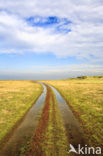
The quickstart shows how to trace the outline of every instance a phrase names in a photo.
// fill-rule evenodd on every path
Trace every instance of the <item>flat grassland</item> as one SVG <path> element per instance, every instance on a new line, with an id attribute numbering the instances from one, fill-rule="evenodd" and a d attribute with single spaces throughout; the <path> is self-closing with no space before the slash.
<path id="1" fill-rule="evenodd" d="M 11 81 L 0 81 L 0 143 L 5 136 L 13 127 L 16 124 L 32 105 L 36 100 L 41 93 L 42 92 L 42 88 L 41 85 L 31 81 L 15 81 L 9 80 Z"/>
<path id="2" fill-rule="evenodd" d="M 90 145 L 96 145 L 94 146 L 101 145 L 102 147 L 103 139 L 103 77 L 88 77 L 84 79 L 79 78 L 63 80 L 53 81 L 46 81 L 46 83 L 48 83 L 52 85 L 59 90 L 59 91 L 66 100 L 68 104 L 71 108 L 74 113 L 79 120 L 81 124 L 81 125 L 84 129 L 86 136 L 88 139 Z"/>

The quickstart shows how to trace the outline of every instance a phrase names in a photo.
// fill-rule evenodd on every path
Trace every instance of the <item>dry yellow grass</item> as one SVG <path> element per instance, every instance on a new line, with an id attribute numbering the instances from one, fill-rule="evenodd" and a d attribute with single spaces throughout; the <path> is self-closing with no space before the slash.
<path id="1" fill-rule="evenodd" d="M 38 84 L 31 81 L 15 81 L 9 80 L 11 81 L 0 81 L 0 141 L 2 140 L 5 135 L 9 132 L 16 123 L 26 112 L 32 105 L 35 101 L 42 91 L 42 87 Z"/>
<path id="2" fill-rule="evenodd" d="M 97 78 L 89 77 L 86 79 L 73 79 L 54 81 L 45 81 L 48 83 L 52 85 L 57 88 L 67 101 L 73 111 L 78 118 L 81 122 L 81 124 L 84 128 L 86 134 L 88 138 L 90 144 L 98 145 L 102 145 L 103 137 L 103 78 Z"/>

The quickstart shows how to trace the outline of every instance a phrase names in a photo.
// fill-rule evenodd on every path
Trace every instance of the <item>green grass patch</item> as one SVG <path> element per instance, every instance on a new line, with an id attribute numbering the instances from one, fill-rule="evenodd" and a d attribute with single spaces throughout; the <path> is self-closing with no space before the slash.
<path id="1" fill-rule="evenodd" d="M 44 152 L 45 150 L 45 155 L 47 156 L 52 155 L 59 156 L 57 155 L 62 156 L 67 155 L 68 145 L 66 134 L 62 119 L 60 111 L 57 104 L 56 98 L 52 90 L 52 96 L 50 97 L 50 101 L 49 118 L 48 125 L 43 137 L 42 148 Z"/>

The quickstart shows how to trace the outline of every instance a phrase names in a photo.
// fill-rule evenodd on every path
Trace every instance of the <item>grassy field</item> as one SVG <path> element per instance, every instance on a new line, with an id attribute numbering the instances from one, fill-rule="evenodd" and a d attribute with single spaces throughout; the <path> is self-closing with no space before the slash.
<path id="1" fill-rule="evenodd" d="M 42 87 L 38 84 L 31 81 L 0 81 L 0 143 L 5 136 L 12 128 L 21 118 L 27 111 L 32 105 L 36 100 L 39 95 L 40 95 L 42 91 Z"/>
<path id="2" fill-rule="evenodd" d="M 70 79 L 65 80 L 51 81 L 45 81 L 48 83 L 52 85 L 59 90 L 70 106 L 76 116 L 79 120 L 84 129 L 86 136 L 88 139 L 90 145 L 96 145 L 94 146 L 100 145 L 98 146 L 102 145 L 103 141 L 103 77 L 91 77 L 85 78 L 86 77 L 82 78 Z"/>

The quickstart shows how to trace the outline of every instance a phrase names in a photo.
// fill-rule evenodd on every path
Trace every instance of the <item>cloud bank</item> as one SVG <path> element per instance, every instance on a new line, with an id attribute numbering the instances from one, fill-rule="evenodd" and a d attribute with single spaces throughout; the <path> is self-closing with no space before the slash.
<path id="1" fill-rule="evenodd" d="M 103 62 L 103 1 L 101 0 L 58 0 L 21 0 L 16 1 L 12 0 L 1 0 L 0 3 L 0 53 L 23 53 L 27 52 L 42 53 L 46 53 L 50 52 L 54 53 L 58 57 L 69 57 L 73 56 L 79 59 L 86 59 L 90 62 Z"/>

